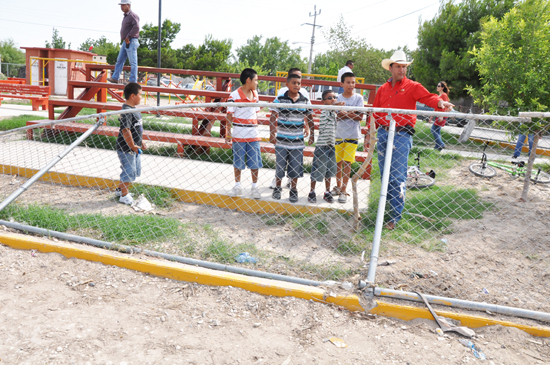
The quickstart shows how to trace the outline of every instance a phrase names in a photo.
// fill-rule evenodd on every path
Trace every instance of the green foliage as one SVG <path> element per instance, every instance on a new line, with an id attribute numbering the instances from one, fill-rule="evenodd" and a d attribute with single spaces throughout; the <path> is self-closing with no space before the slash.
<path id="1" fill-rule="evenodd" d="M 547 1 L 539 0 L 525 0 L 500 19 L 492 17 L 483 24 L 481 35 L 481 45 L 471 51 L 481 78 L 481 88 L 476 88 L 473 84 L 468 88 L 477 102 L 485 106 L 493 113 L 517 115 L 521 111 L 548 111 L 550 104 L 549 98 L 550 88 L 550 37 L 550 6 Z M 531 123 L 523 127 L 525 132 L 539 130 L 549 122 L 540 120 L 536 123 Z M 508 123 L 509 128 L 514 128 L 517 132 L 517 126 L 513 126 Z"/>
<path id="2" fill-rule="evenodd" d="M 89 38 L 79 46 L 78 50 L 89 52 L 89 46 L 93 46 L 93 50 L 91 52 L 101 55 L 107 56 L 107 62 L 109 62 L 109 55 L 115 55 L 115 58 L 111 60 L 113 64 L 116 63 L 116 57 L 120 49 L 120 44 L 116 44 L 109 41 L 105 36 L 101 36 L 96 40 Z"/>
<path id="3" fill-rule="evenodd" d="M 130 191 L 136 198 L 142 194 L 152 203 L 157 207 L 162 208 L 167 208 L 171 206 L 176 200 L 174 197 L 170 188 L 156 186 L 152 186 L 140 184 L 133 184 L 131 188 L 130 187 Z"/>
<path id="4" fill-rule="evenodd" d="M 339 69 L 343 67 L 347 60 L 354 60 L 354 67 L 353 71 L 356 76 L 365 78 L 365 83 L 370 84 L 383 84 L 390 74 L 381 67 L 381 63 L 382 59 L 387 58 L 391 55 L 392 51 L 386 51 L 372 47 L 364 38 L 353 38 L 352 33 L 352 27 L 347 25 L 343 17 L 341 16 L 339 22 L 325 31 L 321 30 L 326 40 L 327 39 L 331 49 L 327 52 L 316 56 L 312 68 L 313 73 L 337 75 Z"/>
<path id="5" fill-rule="evenodd" d="M 18 47 L 15 46 L 13 39 L 7 38 L 9 39 L 0 40 L 0 50 L 1 62 L 6 63 L 25 64 L 25 53 L 21 51 Z M 13 70 L 15 71 L 17 69 L 14 67 L 10 67 L 10 71 Z M 3 67 L 5 68 L 0 69 L 1 74 L 3 69 L 7 70 L 7 67 Z"/>
<path id="6" fill-rule="evenodd" d="M 307 61 L 300 56 L 301 48 L 292 49 L 287 41 L 283 41 L 277 37 L 267 38 L 262 44 L 262 36 L 255 35 L 250 39 L 248 39 L 246 44 L 236 49 L 238 62 L 246 62 L 261 65 L 263 69 L 267 70 L 269 75 L 275 75 L 277 71 L 286 71 L 294 66 L 304 71 L 307 67 Z"/>
<path id="7" fill-rule="evenodd" d="M 59 34 L 59 31 L 55 28 L 53 28 L 52 38 L 51 43 L 46 40 L 45 43 L 45 47 L 47 48 L 62 49 L 70 49 L 71 46 L 70 42 L 66 47 L 66 43 L 63 39 Z"/>
<path id="8" fill-rule="evenodd" d="M 441 80 L 446 81 L 452 88 L 452 98 L 466 97 L 467 93 L 464 89 L 468 84 L 476 88 L 479 84 L 479 76 L 472 61 L 469 51 L 480 43 L 479 34 L 482 20 L 490 15 L 500 19 L 514 4 L 515 0 L 465 0 L 457 4 L 452 0 L 448 0 L 441 3 L 438 14 L 431 20 L 425 21 L 419 26 L 418 35 L 418 48 L 413 54 L 414 62 L 410 67 L 416 80 L 435 92 L 436 85 Z"/>
<path id="9" fill-rule="evenodd" d="M 140 46 L 151 50 L 157 51 L 158 45 L 158 26 L 155 26 L 151 23 L 145 23 L 140 32 Z M 172 43 L 181 29 L 181 23 L 174 23 L 170 20 L 167 19 L 163 21 L 161 29 L 161 49 L 170 49 Z"/>
<path id="10" fill-rule="evenodd" d="M 70 222 L 69 217 L 63 210 L 46 206 L 42 206 L 37 204 L 33 204 L 26 206 L 21 206 L 13 202 L 0 212 L 0 219 L 5 220 L 12 218 L 16 221 L 24 224 L 45 229 L 63 232 L 67 231 L 70 227 Z"/>
<path id="11" fill-rule="evenodd" d="M 232 39 L 227 39 L 221 40 L 213 39 L 212 35 L 207 35 L 203 44 L 193 50 L 188 46 L 184 49 L 187 54 L 192 50 L 190 57 L 183 61 L 183 68 L 208 71 L 225 71 L 227 68 L 232 46 Z"/>

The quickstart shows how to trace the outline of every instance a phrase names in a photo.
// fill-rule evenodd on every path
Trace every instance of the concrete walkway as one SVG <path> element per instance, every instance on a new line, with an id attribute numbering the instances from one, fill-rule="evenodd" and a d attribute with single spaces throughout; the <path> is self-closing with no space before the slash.
<path id="1" fill-rule="evenodd" d="M 271 198 L 272 191 L 269 186 L 274 177 L 275 169 L 260 169 L 258 183 L 262 198 L 258 200 L 250 198 L 251 179 L 249 170 L 245 170 L 242 175 L 243 195 L 238 198 L 231 196 L 230 192 L 234 185 L 234 170 L 232 165 L 178 158 L 142 155 L 142 175 L 137 179 L 136 183 L 165 187 L 182 191 L 178 195 L 194 194 L 193 198 L 181 200 L 230 208 L 245 211 L 249 211 L 260 202 L 264 203 L 260 209 L 264 212 L 288 212 L 290 205 L 293 211 L 312 212 L 329 209 L 353 211 L 351 195 L 345 204 L 336 203 L 330 204 L 321 199 L 325 183 L 317 183 L 317 204 L 308 203 L 307 198 L 310 188 L 310 178 L 308 173 L 298 181 L 299 201 L 294 204 L 288 202 L 289 190 L 285 188 L 281 200 L 275 200 Z M 82 147 L 78 147 L 52 168 L 51 172 L 65 177 L 59 178 L 61 182 L 75 186 L 86 186 L 104 188 L 113 188 L 120 176 L 120 166 L 116 151 Z M 24 140 L 13 140 L 3 145 L 0 155 L 0 173 L 4 168 L 4 173 L 14 173 L 14 167 L 38 171 L 68 146 Z M 360 180 L 358 186 L 360 201 L 359 209 L 366 210 L 370 181 Z"/>

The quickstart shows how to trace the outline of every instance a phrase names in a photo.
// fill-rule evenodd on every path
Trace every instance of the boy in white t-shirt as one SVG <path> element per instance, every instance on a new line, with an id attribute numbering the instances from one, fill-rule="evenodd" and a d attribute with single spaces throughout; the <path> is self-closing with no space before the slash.
<path id="1" fill-rule="evenodd" d="M 251 105 L 250 107 L 228 107 L 227 118 L 228 122 L 226 140 L 228 143 L 232 143 L 234 172 L 235 176 L 235 185 L 231 192 L 233 196 L 238 196 L 242 194 L 241 177 L 241 171 L 247 167 L 251 169 L 252 179 L 251 197 L 255 199 L 260 199 L 261 195 L 257 186 L 259 169 L 263 167 L 260 148 L 260 137 L 257 127 L 258 123 L 256 115 L 260 108 Z M 259 99 L 256 89 L 258 84 L 258 79 L 257 72 L 250 68 L 246 68 L 241 72 L 240 79 L 242 86 L 230 94 L 228 102 L 251 103 L 257 103 Z M 233 133 L 231 128 L 233 125 Z"/>
<path id="2" fill-rule="evenodd" d="M 347 194 L 346 190 L 351 171 L 351 165 L 355 160 L 355 156 L 361 132 L 360 123 L 364 114 L 358 111 L 339 111 L 337 115 L 336 143 L 335 150 L 336 154 L 337 170 L 336 178 L 337 186 L 333 189 L 332 194 L 334 196 L 338 195 L 338 203 L 347 203 Z M 337 102 L 344 102 L 346 106 L 364 107 L 363 96 L 354 92 L 355 86 L 355 75 L 350 72 L 342 74 L 342 85 L 344 92 L 338 96 Z"/>

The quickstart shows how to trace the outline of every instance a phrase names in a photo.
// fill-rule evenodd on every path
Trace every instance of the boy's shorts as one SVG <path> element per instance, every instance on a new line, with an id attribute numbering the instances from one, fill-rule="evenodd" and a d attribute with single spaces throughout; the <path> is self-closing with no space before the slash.
<path id="1" fill-rule="evenodd" d="M 280 179 L 284 178 L 285 174 L 285 170 L 287 173 L 287 177 L 291 179 L 303 177 L 303 149 L 291 149 L 279 148 L 275 147 L 276 163 L 276 177 Z"/>
<path id="2" fill-rule="evenodd" d="M 311 180 L 318 182 L 322 181 L 326 178 L 330 178 L 336 176 L 337 169 L 337 165 L 335 155 L 335 146 L 317 146 L 314 151 L 313 163 L 311 173 Z"/>
<path id="3" fill-rule="evenodd" d="M 260 144 L 257 140 L 252 142 L 233 142 L 232 151 L 233 149 L 233 165 L 236 169 L 243 170 L 248 166 L 249 169 L 259 169 L 263 167 L 260 148 Z"/>
<path id="4" fill-rule="evenodd" d="M 351 163 L 355 162 L 355 157 L 358 145 L 358 139 L 336 139 L 335 151 L 336 157 L 336 161 L 337 163 L 343 160 L 347 162 L 351 162 Z"/>
<path id="5" fill-rule="evenodd" d="M 128 182 L 132 182 L 136 180 L 141 174 L 141 155 L 137 154 L 133 152 L 129 152 L 117 151 L 118 156 L 121 164 L 122 171 L 120 177 L 120 181 L 124 183 Z"/>

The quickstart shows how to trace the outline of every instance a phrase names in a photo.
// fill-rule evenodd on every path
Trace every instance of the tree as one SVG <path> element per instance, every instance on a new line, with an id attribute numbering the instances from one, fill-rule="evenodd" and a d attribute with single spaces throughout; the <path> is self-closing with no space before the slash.
<path id="1" fill-rule="evenodd" d="M 222 72 L 227 70 L 229 66 L 229 59 L 231 54 L 232 42 L 230 39 L 220 40 L 213 39 L 211 35 L 207 35 L 203 44 L 195 48 L 192 44 L 189 44 L 176 51 L 177 59 L 181 61 L 181 68 L 209 71 L 218 71 Z"/>
<path id="2" fill-rule="evenodd" d="M 416 79 L 430 89 L 434 90 L 438 82 L 443 80 L 453 87 L 453 97 L 467 97 L 466 85 L 477 87 L 479 83 L 479 75 L 472 61 L 469 51 L 480 42 L 479 32 L 482 20 L 490 16 L 500 19 L 507 11 L 513 7 L 515 0 L 464 0 L 456 5 L 453 0 L 449 0 L 441 3 L 438 14 L 431 20 L 425 21 L 419 26 L 418 35 L 418 49 L 413 53 L 414 62 L 410 67 Z"/>
<path id="3" fill-rule="evenodd" d="M 477 102 L 487 107 L 493 113 L 517 115 L 519 111 L 547 112 L 550 107 L 550 35 L 550 3 L 546 0 L 524 0 L 500 19 L 493 16 L 483 23 L 480 35 L 481 44 L 471 52 L 480 76 L 481 86 L 476 89 L 473 85 L 468 88 Z M 535 133 L 533 149 L 535 149 L 540 138 L 550 127 L 550 123 L 542 119 L 533 119 L 533 123 L 526 123 L 519 127 L 523 134 Z M 529 183 L 529 177 L 536 154 L 532 153 L 529 160 L 522 199 L 526 201 Z M 515 134 L 518 134 L 518 126 L 506 122 L 505 126 Z"/>
<path id="4" fill-rule="evenodd" d="M 324 38 L 328 40 L 330 47 L 328 52 L 316 56 L 313 65 L 313 72 L 317 73 L 337 75 L 339 69 L 343 67 L 347 60 L 354 60 L 354 67 L 353 71 L 356 76 L 365 78 L 365 83 L 378 84 L 382 84 L 389 77 L 389 73 L 381 67 L 381 61 L 391 55 L 392 51 L 387 51 L 373 47 L 363 38 L 354 38 L 352 35 L 352 27 L 348 26 L 341 15 L 338 23 L 334 26 L 323 32 Z"/>
<path id="5" fill-rule="evenodd" d="M 105 36 L 101 36 L 99 39 L 95 40 L 89 38 L 79 46 L 78 50 L 85 51 L 89 51 L 89 47 L 93 46 L 92 52 L 101 55 L 108 56 L 110 52 L 118 54 L 120 48 L 120 44 L 116 44 L 111 42 L 107 40 Z M 116 63 L 116 58 L 115 61 Z"/>
<path id="6" fill-rule="evenodd" d="M 45 47 L 47 48 L 62 49 L 70 49 L 71 45 L 70 42 L 66 48 L 66 43 L 63 39 L 59 34 L 59 31 L 55 28 L 53 28 L 52 40 L 50 44 L 46 39 L 45 43 Z"/>
<path id="7" fill-rule="evenodd" d="M 301 48 L 292 49 L 287 41 L 282 41 L 277 37 L 267 38 L 262 44 L 262 36 L 255 35 L 250 39 L 248 39 L 246 44 L 236 49 L 238 62 L 245 62 L 254 63 L 261 66 L 268 71 L 270 75 L 275 75 L 277 71 L 285 71 L 292 67 L 296 67 L 305 70 L 307 63 L 306 59 L 300 56 Z"/>
<path id="8" fill-rule="evenodd" d="M 150 50 L 157 50 L 158 46 L 158 26 L 153 26 L 152 23 L 144 24 L 140 33 L 140 47 L 144 47 Z M 181 29 L 181 23 L 174 23 L 170 20 L 166 19 L 162 24 L 161 31 L 161 49 L 165 48 L 170 49 L 172 43 Z"/>
<path id="9" fill-rule="evenodd" d="M 0 40 L 0 60 L 2 63 L 25 64 L 25 55 L 20 49 L 15 46 L 14 40 L 9 38 L 4 40 Z M 17 67 L 9 67 L 8 65 L 4 65 L 0 70 L 0 75 L 4 71 L 8 77 L 12 75 L 17 75 Z M 10 71 L 8 75 L 8 70 Z"/>

